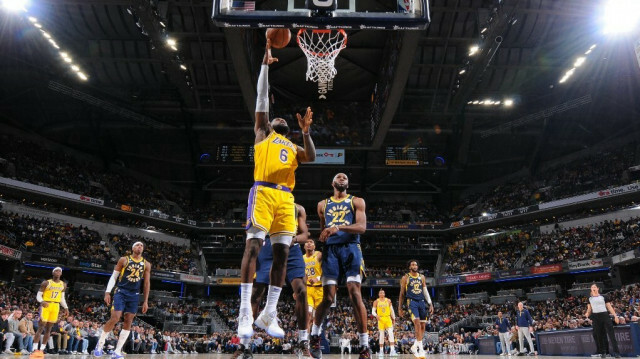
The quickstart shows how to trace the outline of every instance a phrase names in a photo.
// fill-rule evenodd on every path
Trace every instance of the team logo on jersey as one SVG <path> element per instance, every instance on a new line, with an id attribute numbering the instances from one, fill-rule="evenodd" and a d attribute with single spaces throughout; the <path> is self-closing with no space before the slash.
<path id="1" fill-rule="evenodd" d="M 346 216 L 351 213 L 350 207 L 342 204 L 334 206 L 328 210 L 328 215 L 334 218 L 326 225 L 330 226 L 335 225 L 342 224 L 351 225 L 350 221 L 345 219 Z"/>

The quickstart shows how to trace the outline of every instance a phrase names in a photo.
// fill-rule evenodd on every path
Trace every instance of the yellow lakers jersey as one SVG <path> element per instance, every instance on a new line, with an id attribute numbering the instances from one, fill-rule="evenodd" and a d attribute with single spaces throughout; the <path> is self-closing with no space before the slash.
<path id="1" fill-rule="evenodd" d="M 61 299 L 62 293 L 64 289 L 64 282 L 61 281 L 57 283 L 50 279 L 46 288 L 44 292 L 42 297 L 44 301 L 48 302 L 52 302 L 59 303 Z"/>
<path id="2" fill-rule="evenodd" d="M 378 299 L 377 304 L 376 312 L 379 318 L 380 317 L 387 317 L 391 316 L 391 308 L 390 310 L 391 303 L 389 299 L 390 298 L 384 298 L 384 300 L 382 300 Z"/>
<path id="3" fill-rule="evenodd" d="M 278 185 L 285 186 L 292 190 L 295 185 L 295 171 L 298 165 L 297 158 L 297 147 L 290 140 L 274 131 L 272 131 L 266 139 L 254 145 L 254 181 L 258 181 L 269 182 Z"/>
<path id="4" fill-rule="evenodd" d="M 318 261 L 317 256 L 317 250 L 311 257 L 307 257 L 306 252 L 303 256 L 305 264 L 305 273 L 308 279 L 310 277 L 315 277 L 322 276 L 322 269 L 320 261 Z M 321 287 L 323 283 L 319 282 L 312 284 L 307 280 L 307 285 L 312 286 Z"/>

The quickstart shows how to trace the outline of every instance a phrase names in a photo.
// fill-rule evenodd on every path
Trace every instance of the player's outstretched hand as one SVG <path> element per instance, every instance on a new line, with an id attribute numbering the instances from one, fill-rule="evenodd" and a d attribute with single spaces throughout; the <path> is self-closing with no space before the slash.
<path id="1" fill-rule="evenodd" d="M 110 293 L 107 292 L 105 293 L 104 302 L 108 305 L 106 306 L 110 306 L 111 302 L 111 297 Z"/>
<path id="2" fill-rule="evenodd" d="M 278 62 L 278 59 L 274 57 L 272 57 L 271 52 L 271 44 L 269 39 L 267 39 L 265 51 L 265 54 L 263 60 L 263 64 L 269 65 L 273 63 L 274 62 Z"/>
<path id="3" fill-rule="evenodd" d="M 309 108 L 308 106 L 305 114 L 303 118 L 299 113 L 295 113 L 298 120 L 298 123 L 303 133 L 309 133 L 309 128 L 310 126 L 313 122 L 312 118 L 313 114 L 310 107 Z"/>
<path id="4" fill-rule="evenodd" d="M 148 303 L 146 300 L 143 304 L 142 309 L 142 313 L 145 314 L 148 310 Z"/>
<path id="5" fill-rule="evenodd" d="M 63 307 L 62 313 L 62 317 L 65 318 L 69 315 L 69 311 L 68 309 L 64 309 Z"/>

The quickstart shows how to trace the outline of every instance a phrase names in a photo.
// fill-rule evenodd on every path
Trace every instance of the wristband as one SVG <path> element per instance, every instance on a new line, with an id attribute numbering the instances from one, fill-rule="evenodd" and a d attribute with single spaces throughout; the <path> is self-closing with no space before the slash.
<path id="1" fill-rule="evenodd" d="M 305 132 L 307 133 L 303 132 L 304 137 L 305 136 L 309 136 L 310 134 L 310 132 Z"/>

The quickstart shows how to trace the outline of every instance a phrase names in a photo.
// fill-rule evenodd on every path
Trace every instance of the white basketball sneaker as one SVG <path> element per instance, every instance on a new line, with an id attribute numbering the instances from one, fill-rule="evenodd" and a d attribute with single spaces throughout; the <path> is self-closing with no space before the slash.
<path id="1" fill-rule="evenodd" d="M 263 310 L 255 321 L 254 324 L 258 327 L 266 331 L 268 335 L 278 338 L 283 338 L 285 334 L 282 328 L 278 324 L 277 312 L 274 311 L 268 314 Z"/>

